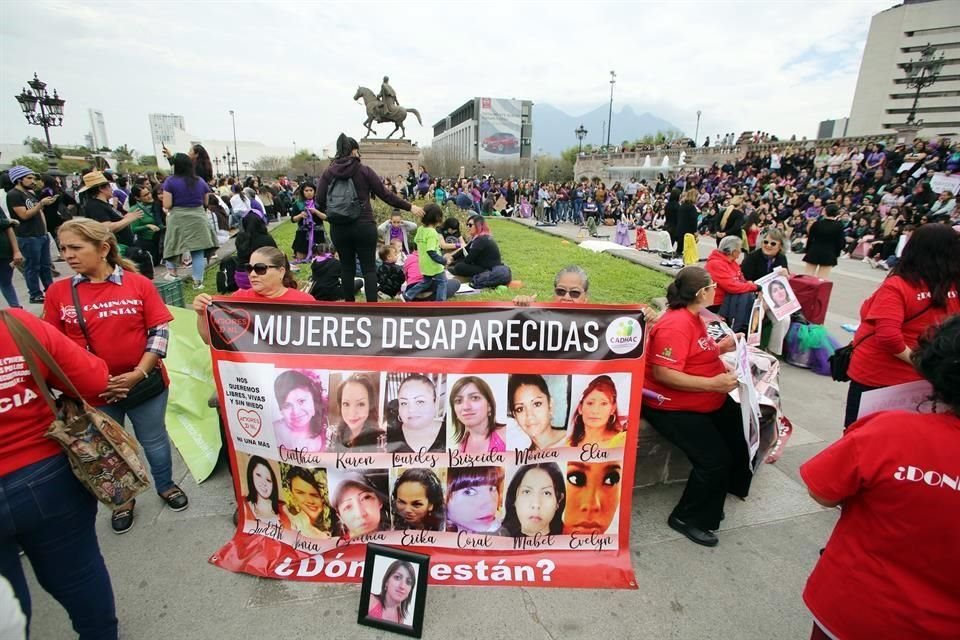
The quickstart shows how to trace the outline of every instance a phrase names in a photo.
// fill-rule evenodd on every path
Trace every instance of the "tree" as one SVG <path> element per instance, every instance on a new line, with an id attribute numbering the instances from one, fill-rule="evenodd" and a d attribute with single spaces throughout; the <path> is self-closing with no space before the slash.
<path id="1" fill-rule="evenodd" d="M 29 146 L 33 153 L 47 153 L 47 147 L 45 142 L 37 137 L 30 136 L 24 139 L 23 144 L 25 146 Z"/>
<path id="2" fill-rule="evenodd" d="M 43 158 L 39 158 L 31 156 L 23 156 L 13 160 L 11 164 L 14 165 L 21 165 L 26 167 L 39 174 L 45 173 L 49 169 L 47 161 Z"/>
<path id="3" fill-rule="evenodd" d="M 131 149 L 125 144 L 116 147 L 113 152 L 115 157 L 119 163 L 130 162 L 134 160 L 135 150 Z"/>
<path id="4" fill-rule="evenodd" d="M 285 172 L 290 165 L 290 158 L 279 156 L 262 156 L 256 160 L 251 165 L 254 171 L 262 177 L 270 174 L 277 175 Z"/>
<path id="5" fill-rule="evenodd" d="M 139 157 L 139 164 L 145 166 L 153 168 L 158 167 L 157 157 L 153 155 L 145 155 Z"/>

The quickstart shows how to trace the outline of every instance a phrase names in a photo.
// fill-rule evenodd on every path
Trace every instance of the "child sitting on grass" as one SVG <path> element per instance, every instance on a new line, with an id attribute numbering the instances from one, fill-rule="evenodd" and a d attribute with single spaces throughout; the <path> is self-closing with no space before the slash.
<path id="1" fill-rule="evenodd" d="M 311 262 L 311 285 L 309 293 L 318 301 L 337 301 L 342 300 L 342 290 L 340 278 L 341 268 L 341 263 L 334 254 L 330 245 L 326 243 L 318 243 L 313 246 L 313 258 Z"/>
<path id="2" fill-rule="evenodd" d="M 443 212 L 438 204 L 432 203 L 424 207 L 424 214 L 419 228 L 415 237 L 415 241 L 418 248 L 418 263 L 423 279 L 404 292 L 405 301 L 411 301 L 419 294 L 434 287 L 437 301 L 442 302 L 446 300 L 446 274 L 445 269 L 446 261 L 440 253 L 440 245 L 441 239 L 436 227 L 441 224 L 443 217 Z"/>
<path id="3" fill-rule="evenodd" d="M 378 292 L 384 297 L 389 298 L 393 298 L 399 294 L 405 279 L 403 269 L 398 263 L 399 251 L 396 245 L 392 243 L 381 247 L 378 254 L 381 262 L 377 270 L 377 274 Z"/>

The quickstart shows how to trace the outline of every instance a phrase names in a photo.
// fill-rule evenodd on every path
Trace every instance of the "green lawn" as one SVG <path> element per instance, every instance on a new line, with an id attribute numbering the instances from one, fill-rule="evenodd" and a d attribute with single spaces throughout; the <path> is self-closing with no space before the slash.
<path id="1" fill-rule="evenodd" d="M 514 279 L 523 282 L 522 288 L 503 291 L 489 290 L 463 299 L 486 301 L 509 300 L 519 294 L 538 294 L 538 301 L 548 301 L 552 298 L 553 278 L 556 272 L 565 266 L 573 264 L 581 266 L 590 276 L 591 303 L 647 303 L 653 298 L 663 296 L 670 278 L 662 273 L 609 255 L 596 253 L 579 248 L 575 243 L 531 229 L 510 221 L 491 218 L 489 222 L 492 234 L 499 244 L 504 262 L 510 266 Z M 284 221 L 271 232 L 280 249 L 289 253 L 297 225 Z M 215 269 L 209 269 L 206 275 L 203 292 L 216 295 Z M 185 282 L 185 298 L 188 306 L 197 293 Z M 305 267 L 297 274 L 301 283 L 309 279 L 309 269 Z"/>

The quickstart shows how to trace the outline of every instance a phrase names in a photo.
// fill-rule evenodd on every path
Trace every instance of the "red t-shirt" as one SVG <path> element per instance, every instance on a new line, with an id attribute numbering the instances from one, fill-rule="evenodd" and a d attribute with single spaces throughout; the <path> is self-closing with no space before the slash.
<path id="1" fill-rule="evenodd" d="M 929 287 L 915 287 L 899 276 L 890 276 L 881 285 L 861 306 L 861 324 L 854 337 L 854 349 L 848 373 L 850 378 L 861 384 L 877 387 L 890 386 L 920 380 L 921 376 L 911 365 L 895 357 L 895 353 L 902 352 L 905 347 L 916 348 L 918 338 L 929 326 L 939 324 L 946 316 L 960 313 L 960 304 L 956 288 L 948 294 L 947 308 L 931 307 Z M 909 317 L 914 319 L 904 324 Z"/>
<path id="2" fill-rule="evenodd" d="M 36 462 L 58 454 L 62 451 L 58 443 L 43 436 L 54 418 L 32 377 L 25 361 L 9 333 L 5 324 L 0 321 L 0 476 L 4 476 Z M 91 401 L 107 388 L 108 370 L 104 361 L 87 352 L 47 323 L 19 309 L 11 309 L 7 311 L 24 324 L 29 332 L 44 346 L 82 395 Z M 66 386 L 55 378 L 37 357 L 40 373 L 52 388 L 64 390 Z"/>
<path id="3" fill-rule="evenodd" d="M 726 369 L 720 358 L 716 342 L 707 334 L 706 327 L 701 318 L 682 308 L 667 311 L 653 326 L 649 333 L 644 386 L 668 399 L 661 404 L 644 396 L 643 402 L 652 408 L 671 411 L 711 412 L 721 408 L 727 395 L 723 393 L 703 391 L 685 391 L 665 386 L 654 378 L 652 367 L 659 366 L 696 376 L 711 377 L 724 373 Z"/>
<path id="4" fill-rule="evenodd" d="M 291 303 L 298 302 L 317 302 L 309 293 L 300 291 L 293 288 L 286 288 L 283 294 L 277 297 L 267 297 L 257 293 L 250 289 L 240 289 L 232 293 L 230 297 L 240 299 L 249 300 L 279 302 Z"/>
<path id="5" fill-rule="evenodd" d="M 800 474 L 814 495 L 831 501 L 844 500 L 840 518 L 805 588 L 803 597 L 807 606 L 824 628 L 838 638 L 960 638 L 960 535 L 960 418 L 951 414 L 921 414 L 893 411 L 871 415 L 854 423 L 838 441 L 800 467 Z"/>
<path id="6" fill-rule="evenodd" d="M 131 372 L 139 363 L 145 351 L 148 330 L 174 319 L 152 282 L 138 273 L 123 271 L 121 284 L 108 281 L 100 282 L 82 281 L 77 288 L 93 352 L 107 362 L 111 376 Z M 72 279 L 64 279 L 55 283 L 46 291 L 43 318 L 84 348 L 87 344 L 78 323 L 72 297 Z"/>

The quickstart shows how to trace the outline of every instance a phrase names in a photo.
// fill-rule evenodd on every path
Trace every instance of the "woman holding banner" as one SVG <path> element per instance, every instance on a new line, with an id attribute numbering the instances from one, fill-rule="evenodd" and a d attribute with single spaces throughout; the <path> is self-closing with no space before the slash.
<path id="1" fill-rule="evenodd" d="M 713 547 L 719 541 L 713 532 L 721 523 L 726 492 L 745 497 L 749 485 L 750 476 L 740 408 L 727 394 L 738 386 L 737 375 L 726 368 L 719 354 L 736 349 L 735 338 L 729 335 L 718 343 L 709 336 L 699 313 L 713 304 L 716 285 L 704 268 L 689 265 L 680 270 L 667 290 L 668 312 L 650 329 L 644 388 L 654 394 L 643 394 L 643 415 L 658 432 L 686 453 L 693 467 L 682 497 L 668 519 L 668 525 L 695 543 Z"/>
<path id="2" fill-rule="evenodd" d="M 784 245 L 785 239 L 783 233 L 777 229 L 771 227 L 764 231 L 760 238 L 759 247 L 745 256 L 741 264 L 741 271 L 746 279 L 755 282 L 779 269 L 785 276 L 789 275 L 787 257 L 784 251 Z M 770 336 L 767 345 L 767 350 L 771 353 L 778 356 L 782 355 L 784 341 L 790 327 L 790 316 L 785 317 L 781 320 L 777 320 L 772 310 L 766 308 L 766 316 L 771 324 Z M 785 295 L 787 290 L 781 283 L 780 288 Z M 769 289 L 773 295 L 774 286 L 771 282 Z"/>

